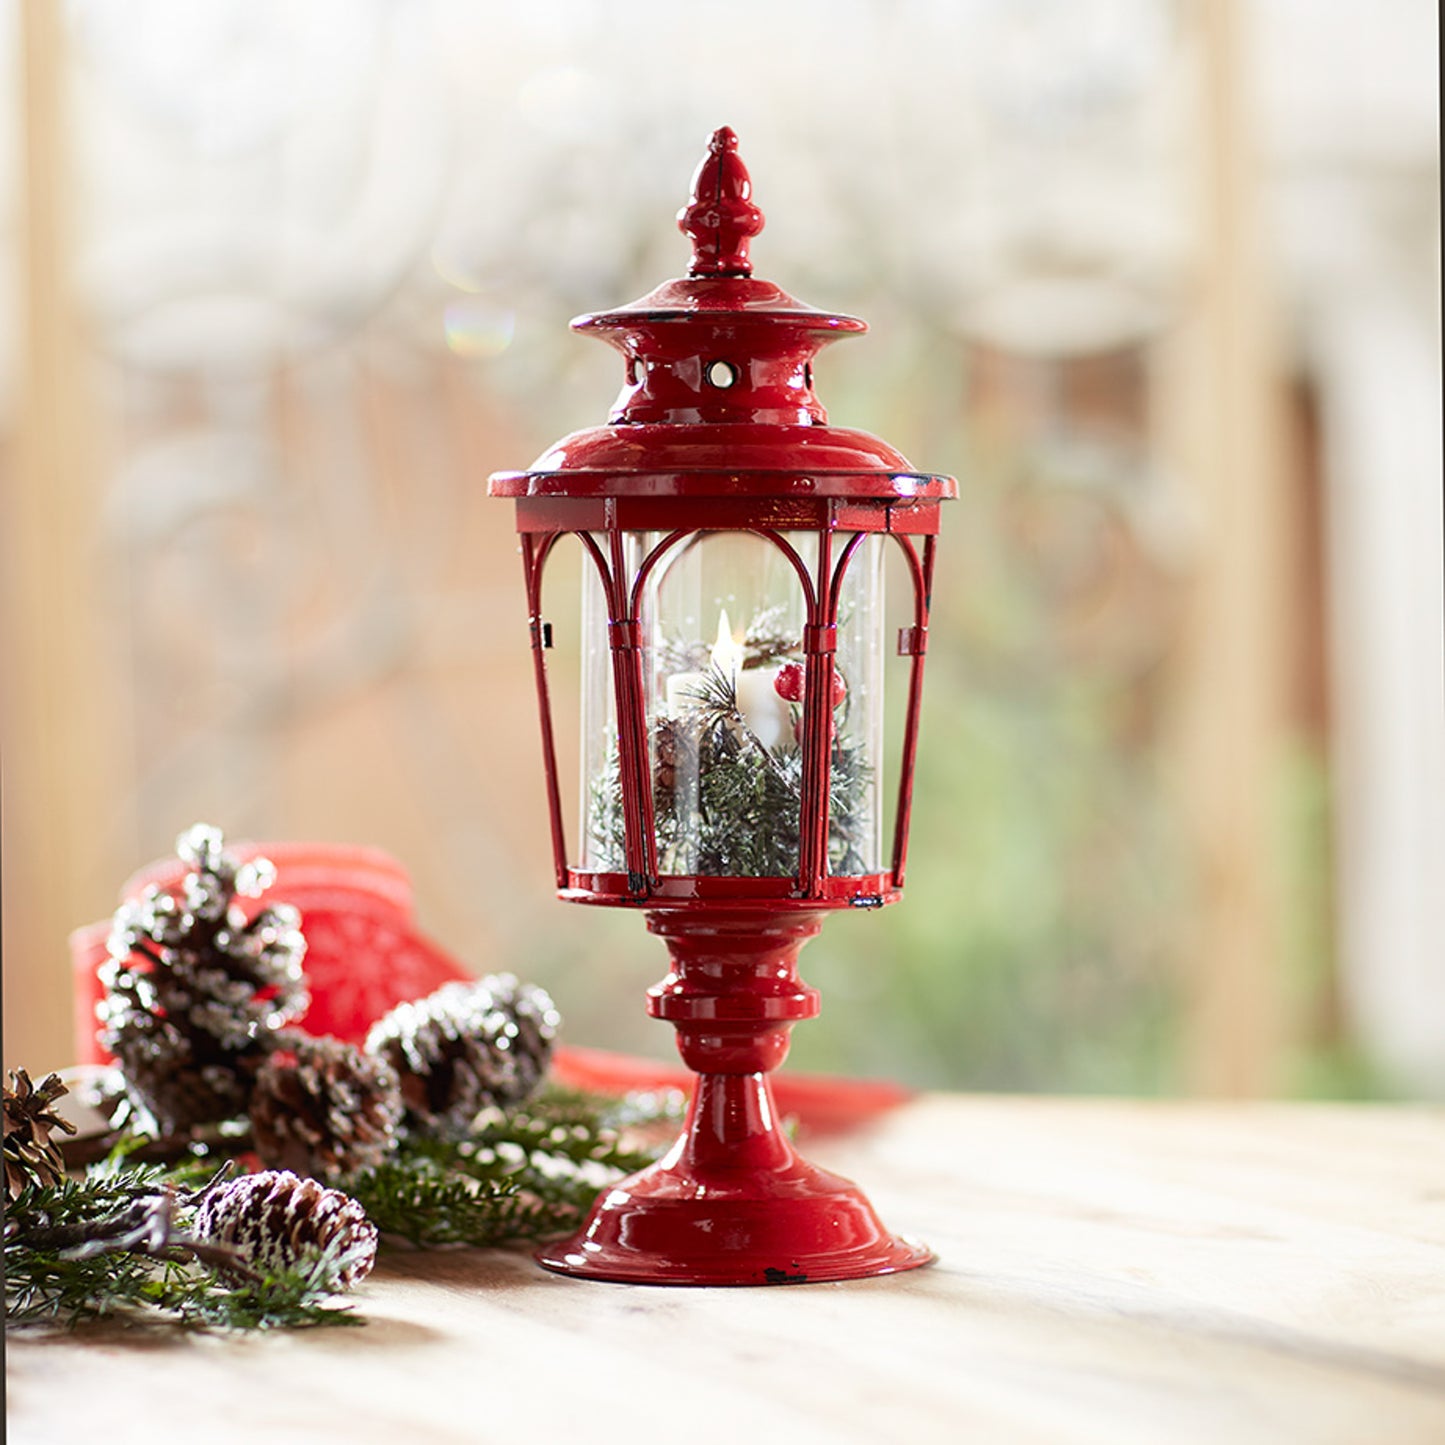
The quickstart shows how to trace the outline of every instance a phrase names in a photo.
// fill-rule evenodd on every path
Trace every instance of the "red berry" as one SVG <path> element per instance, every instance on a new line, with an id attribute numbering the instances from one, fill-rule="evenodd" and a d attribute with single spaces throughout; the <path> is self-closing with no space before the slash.
<path id="1" fill-rule="evenodd" d="M 774 679 L 774 688 L 780 697 L 791 702 L 801 702 L 804 694 L 804 667 L 797 663 L 789 663 L 780 668 Z"/>
<path id="2" fill-rule="evenodd" d="M 789 663 L 780 668 L 774 679 L 774 687 L 779 696 L 790 702 L 802 703 L 805 691 L 805 671 L 803 665 L 796 663 Z M 847 687 L 840 673 L 835 669 L 832 675 L 831 695 L 832 707 L 836 709 L 844 700 L 847 694 Z"/>

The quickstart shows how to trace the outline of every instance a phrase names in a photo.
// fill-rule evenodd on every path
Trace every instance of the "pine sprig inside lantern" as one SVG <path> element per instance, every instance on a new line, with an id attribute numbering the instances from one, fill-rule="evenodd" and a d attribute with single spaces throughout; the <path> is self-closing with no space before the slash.
<path id="1" fill-rule="evenodd" d="M 742 666 L 746 669 L 797 659 L 800 655 L 796 634 L 787 627 L 788 609 L 784 606 L 776 606 L 758 611 L 747 625 L 742 645 L 743 655 Z"/>
<path id="2" fill-rule="evenodd" d="M 698 671 L 695 680 L 681 692 L 677 712 L 652 719 L 653 804 L 660 872 L 685 875 L 786 876 L 797 872 L 799 860 L 803 753 L 797 734 L 803 710 L 797 698 L 790 709 L 791 726 L 780 745 L 770 745 L 755 733 L 739 700 L 738 677 L 709 661 L 707 647 L 693 642 L 664 649 L 664 668 L 672 673 Z M 846 734 L 846 708 L 837 720 L 830 760 L 829 869 L 842 874 L 867 872 L 866 853 L 873 826 L 870 804 L 872 770 L 861 744 Z M 625 835 L 620 762 L 615 744 L 605 769 L 590 781 L 587 819 L 592 862 L 601 871 L 625 871 Z M 741 673 L 783 662 L 800 676 L 798 643 L 781 632 L 775 608 L 752 619 L 742 645 Z"/>

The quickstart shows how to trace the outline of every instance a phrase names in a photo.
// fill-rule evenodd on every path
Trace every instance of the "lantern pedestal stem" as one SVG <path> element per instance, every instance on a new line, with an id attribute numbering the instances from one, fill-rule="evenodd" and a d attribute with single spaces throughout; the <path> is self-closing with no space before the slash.
<path id="1" fill-rule="evenodd" d="M 818 1013 L 818 994 L 797 978 L 796 953 L 822 925 L 816 914 L 682 911 L 650 914 L 649 928 L 666 939 L 674 971 L 649 993 L 649 1013 L 675 1024 L 683 1060 L 699 1075 L 683 1134 L 659 1163 L 603 1191 L 581 1232 L 537 1253 L 547 1268 L 587 1278 L 636 1283 L 708 1285 L 770 1284 L 852 1279 L 917 1267 L 933 1258 L 924 1246 L 889 1235 L 864 1195 L 851 1182 L 803 1161 L 781 1130 L 767 1074 L 784 1060 L 792 1023 Z"/>

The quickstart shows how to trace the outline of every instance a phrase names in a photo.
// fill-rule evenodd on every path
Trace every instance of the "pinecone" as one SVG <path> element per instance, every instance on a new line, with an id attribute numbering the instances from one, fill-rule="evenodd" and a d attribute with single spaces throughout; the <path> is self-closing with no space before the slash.
<path id="1" fill-rule="evenodd" d="M 59 1183 L 64 1178 L 64 1162 L 58 1145 L 50 1136 L 55 1128 L 74 1135 L 75 1126 L 52 1111 L 51 1105 L 68 1091 L 57 1074 L 51 1073 L 36 1087 L 25 1069 L 21 1068 L 9 1072 L 12 1086 L 3 1087 L 3 1147 L 7 1200 L 15 1200 L 31 1182 L 42 1187 Z"/>
<path id="2" fill-rule="evenodd" d="M 327 1260 L 321 1282 L 336 1291 L 348 1290 L 368 1275 L 375 1261 L 378 1233 L 359 1203 L 344 1193 L 286 1171 L 263 1171 L 219 1186 L 204 1195 L 197 1212 L 193 1233 L 202 1241 L 235 1247 L 251 1265 L 270 1273 Z"/>
<path id="3" fill-rule="evenodd" d="M 463 1135 L 483 1107 L 518 1103 L 531 1095 L 544 1074 L 561 1020 L 548 994 L 535 985 L 522 985 L 510 974 L 491 976 L 474 983 L 451 982 L 425 998 L 397 1006 L 371 1027 L 365 1046 L 368 1052 L 389 1062 L 399 1075 L 408 1125 L 428 1134 Z"/>
<path id="4" fill-rule="evenodd" d="M 653 733 L 654 763 L 654 786 L 660 796 L 670 799 L 675 787 L 679 771 L 696 776 L 698 743 L 695 726 L 689 726 L 688 722 L 670 717 L 659 717 L 655 723 Z"/>
<path id="5" fill-rule="evenodd" d="M 138 900 L 126 903 L 115 913 L 102 980 L 107 992 L 97 1011 L 103 1024 L 102 1043 L 116 1056 L 131 1092 L 166 1133 L 231 1119 L 246 1113 L 255 1070 L 273 1046 L 277 1028 L 305 1008 L 308 998 L 301 966 L 305 948 L 296 909 L 283 905 L 264 907 L 248 923 L 234 898 L 260 895 L 274 880 L 274 868 L 263 858 L 239 865 L 224 851 L 221 831 L 199 823 L 178 838 L 177 853 L 192 866 L 178 898 L 153 886 Z"/>
<path id="6" fill-rule="evenodd" d="M 384 1059 L 367 1055 L 354 1046 L 330 1037 L 313 1038 L 290 1034 L 257 1072 L 249 1110 L 255 1148 L 267 1165 L 330 1180 L 380 1162 L 396 1145 L 396 1129 L 402 1117 L 402 1100 L 396 1072 Z"/>

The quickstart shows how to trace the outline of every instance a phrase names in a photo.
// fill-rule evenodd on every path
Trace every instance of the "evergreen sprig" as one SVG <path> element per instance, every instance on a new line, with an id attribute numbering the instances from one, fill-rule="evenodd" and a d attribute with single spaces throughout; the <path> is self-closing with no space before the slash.
<path id="1" fill-rule="evenodd" d="M 779 747 L 767 747 L 748 726 L 738 702 L 735 679 L 711 663 L 689 693 L 691 705 L 680 717 L 658 717 L 652 724 L 653 806 L 660 867 L 663 872 L 708 876 L 790 876 L 798 871 L 801 830 L 802 750 L 796 739 Z M 869 871 L 862 849 L 872 827 L 869 798 L 872 770 L 862 745 L 838 729 L 830 755 L 828 863 L 834 874 L 854 874 Z M 620 760 L 615 742 L 606 768 L 589 785 L 588 829 L 598 866 L 607 872 L 625 870 L 625 837 Z M 768 659 L 788 654 L 769 651 Z"/>
<path id="2" fill-rule="evenodd" d="M 199 1192 L 181 1192 L 170 1173 L 154 1167 L 96 1167 L 83 1179 L 27 1188 L 7 1211 L 4 1241 L 6 1328 L 74 1326 L 101 1319 L 239 1329 L 361 1323 L 360 1319 L 329 1299 L 335 1262 L 323 1253 L 292 1270 L 261 1273 L 251 1268 L 234 1250 L 195 1239 L 187 1231 Z"/>
<path id="3" fill-rule="evenodd" d="M 597 1193 L 609 1179 L 647 1166 L 656 1152 L 625 1146 L 618 1129 L 676 1117 L 671 1100 L 654 1100 L 650 1106 L 632 1101 L 624 1118 L 614 1103 L 550 1086 L 537 1097 L 513 1111 L 485 1110 L 470 1134 L 458 1141 L 407 1135 L 388 1161 L 348 1177 L 343 1185 L 383 1233 L 418 1246 L 458 1245 L 488 1246 L 563 1232 L 580 1224 Z"/>
<path id="4" fill-rule="evenodd" d="M 158 1141 L 132 1132 L 82 1178 L 26 1187 L 7 1210 L 4 1240 L 6 1327 L 67 1327 L 104 1319 L 206 1328 L 251 1329 L 365 1322 L 330 1297 L 337 1261 L 326 1251 L 290 1271 L 260 1272 L 228 1247 L 197 1240 L 190 1232 L 197 1204 L 216 1175 L 214 1158 L 178 1148 L 166 1165 L 132 1162 Z M 451 1141 L 406 1134 L 387 1161 L 339 1181 L 388 1241 L 427 1247 L 454 1245 L 487 1246 L 543 1237 L 576 1228 L 603 1184 L 654 1161 L 657 1151 L 628 1145 L 621 1132 L 677 1121 L 681 1107 L 671 1094 L 606 1099 L 549 1086 L 522 1107 L 486 1110 L 466 1137 Z"/>

